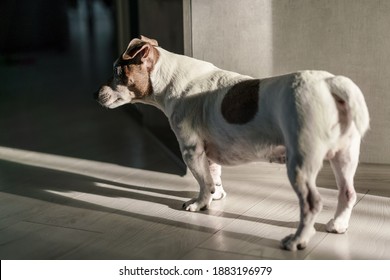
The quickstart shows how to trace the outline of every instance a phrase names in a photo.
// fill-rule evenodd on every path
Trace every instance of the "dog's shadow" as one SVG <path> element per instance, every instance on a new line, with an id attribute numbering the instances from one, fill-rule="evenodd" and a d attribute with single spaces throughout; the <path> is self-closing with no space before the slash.
<path id="1" fill-rule="evenodd" d="M 183 211 L 182 206 L 184 201 L 197 196 L 197 192 L 187 191 L 180 191 L 125 184 L 64 171 L 53 170 L 48 168 L 31 166 L 23 164 L 0 160 L 1 179 L 1 183 L 0 187 L 2 192 L 35 199 L 52 203 L 85 209 L 121 215 L 151 222 L 213 234 L 220 231 L 213 227 L 205 226 L 201 223 L 185 221 L 185 222 L 158 216 L 147 215 L 119 209 L 73 198 L 73 197 L 66 194 L 73 192 L 95 195 L 113 198 L 126 198 L 164 205 L 172 209 Z M 297 228 L 298 222 L 279 221 L 275 220 L 242 215 L 221 210 L 206 210 L 190 214 L 193 215 L 211 215 L 228 219 L 237 220 L 235 219 L 287 228 Z M 237 239 L 243 239 L 254 244 L 261 244 L 266 247 L 279 248 L 279 240 L 275 240 L 249 234 L 245 234 L 227 231 L 221 230 L 225 237 Z M 8 204 L 6 211 L 13 212 L 21 205 L 14 205 Z M 316 229 L 322 232 L 326 225 L 322 224 L 316 224 Z M 50 215 L 50 213 L 45 212 L 45 215 Z"/>

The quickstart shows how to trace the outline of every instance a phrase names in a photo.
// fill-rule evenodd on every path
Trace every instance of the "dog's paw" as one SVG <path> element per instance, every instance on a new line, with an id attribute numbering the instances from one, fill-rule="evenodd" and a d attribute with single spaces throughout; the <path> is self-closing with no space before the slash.
<path id="1" fill-rule="evenodd" d="M 211 201 L 211 197 L 208 201 L 206 200 L 200 200 L 197 198 L 195 198 L 183 204 L 183 209 L 187 210 L 185 211 L 196 212 L 201 210 L 205 210 L 209 208 Z"/>
<path id="2" fill-rule="evenodd" d="M 293 251 L 305 249 L 307 245 L 307 243 L 308 242 L 299 240 L 300 239 L 296 237 L 295 234 L 293 234 L 286 236 L 281 242 L 281 248 L 285 250 Z"/>
<path id="3" fill-rule="evenodd" d="M 335 221 L 335 219 L 331 219 L 327 224 L 326 226 L 326 230 L 331 233 L 340 233 L 338 234 L 344 233 L 346 232 L 348 228 L 348 224 L 347 224 L 340 222 Z"/>
<path id="4" fill-rule="evenodd" d="M 269 160 L 270 163 L 274 163 L 285 164 L 287 161 L 287 159 L 285 155 L 280 155 L 282 156 L 273 157 L 272 156 Z"/>
<path id="5" fill-rule="evenodd" d="M 212 199 L 215 200 L 219 200 L 223 199 L 227 195 L 222 186 L 223 185 L 216 185 L 215 187 L 215 191 L 212 195 Z"/>
<path id="6" fill-rule="evenodd" d="M 280 145 L 274 148 L 269 155 L 269 162 L 272 163 L 277 163 L 284 164 L 287 162 L 286 149 L 285 147 Z"/>
<path id="7" fill-rule="evenodd" d="M 313 228 L 309 230 L 307 230 L 305 235 L 301 234 L 301 235 L 292 234 L 287 236 L 283 239 L 282 238 L 281 245 L 282 249 L 288 250 L 291 251 L 302 250 L 306 248 L 310 239 L 315 233 L 315 229 Z"/>

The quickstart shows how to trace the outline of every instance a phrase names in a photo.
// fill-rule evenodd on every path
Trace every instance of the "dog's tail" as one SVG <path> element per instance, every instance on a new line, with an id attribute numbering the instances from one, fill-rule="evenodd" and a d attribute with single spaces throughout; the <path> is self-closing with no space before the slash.
<path id="1" fill-rule="evenodd" d="M 355 125 L 362 138 L 369 128 L 369 114 L 367 106 L 363 95 L 361 91 L 357 85 L 350 79 L 346 77 L 342 76 L 337 76 L 327 79 L 328 86 L 336 102 L 336 105 L 339 111 L 341 121 L 345 121 L 348 128 L 353 121 Z"/>

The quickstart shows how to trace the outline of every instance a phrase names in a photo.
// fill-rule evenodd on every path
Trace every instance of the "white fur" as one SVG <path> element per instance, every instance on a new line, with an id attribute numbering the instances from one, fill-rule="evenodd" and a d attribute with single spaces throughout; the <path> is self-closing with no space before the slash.
<path id="1" fill-rule="evenodd" d="M 287 160 L 288 177 L 299 198 L 301 211 L 300 223 L 296 232 L 282 240 L 282 247 L 289 250 L 303 249 L 315 232 L 314 225 L 315 218 L 322 206 L 315 182 L 324 158 L 329 159 L 335 174 L 339 192 L 339 202 L 334 218 L 326 225 L 329 232 L 345 232 L 356 196 L 353 184 L 353 179 L 358 162 L 360 140 L 369 127 L 369 115 L 362 93 L 350 79 L 321 71 L 304 71 L 260 80 L 258 111 L 252 120 L 244 124 L 231 124 L 226 121 L 221 113 L 221 104 L 225 95 L 232 86 L 251 77 L 219 69 L 210 63 L 171 53 L 158 47 L 159 58 L 150 75 L 153 93 L 140 101 L 160 108 L 167 116 L 179 142 L 184 160 L 198 182 L 200 186 L 199 196 L 184 204 L 185 210 L 198 211 L 209 206 L 213 198 L 220 199 L 226 196 L 221 183 L 221 164 L 229 165 L 261 160 L 274 161 L 282 163 Z M 341 107 L 337 107 L 335 98 L 340 99 Z"/>

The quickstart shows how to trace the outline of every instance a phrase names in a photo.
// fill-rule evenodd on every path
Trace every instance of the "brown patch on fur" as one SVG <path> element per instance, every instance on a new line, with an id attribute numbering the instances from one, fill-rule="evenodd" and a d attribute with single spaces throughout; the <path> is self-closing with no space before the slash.
<path id="1" fill-rule="evenodd" d="M 148 59 L 149 66 L 148 69 L 149 73 L 153 70 L 154 66 L 157 62 L 160 56 L 160 54 L 156 48 L 155 47 L 151 47 L 150 52 Z"/>
<path id="2" fill-rule="evenodd" d="M 243 124 L 247 123 L 253 119 L 256 114 L 258 110 L 259 91 L 260 83 L 260 79 L 253 79 L 240 82 L 233 86 L 225 95 L 221 105 L 221 112 L 223 116 L 228 123 L 235 124 Z"/>
<path id="3" fill-rule="evenodd" d="M 152 93 L 152 90 L 150 78 L 150 74 L 145 67 L 144 68 L 142 64 L 137 65 L 136 64 L 132 65 L 129 65 L 128 70 L 129 71 L 125 71 L 128 79 L 128 85 L 127 85 L 130 91 L 134 92 L 135 96 L 135 98 L 140 99 Z"/>
<path id="4" fill-rule="evenodd" d="M 154 47 L 150 45 L 149 48 L 145 48 L 145 53 L 138 53 L 133 57 L 127 60 L 123 59 L 123 56 L 119 58 L 114 67 L 114 74 L 116 85 L 122 85 L 126 86 L 130 91 L 134 93 L 136 99 L 141 99 L 148 95 L 152 94 L 153 90 L 151 84 L 150 78 L 150 74 L 159 58 L 159 54 L 158 50 Z"/>

